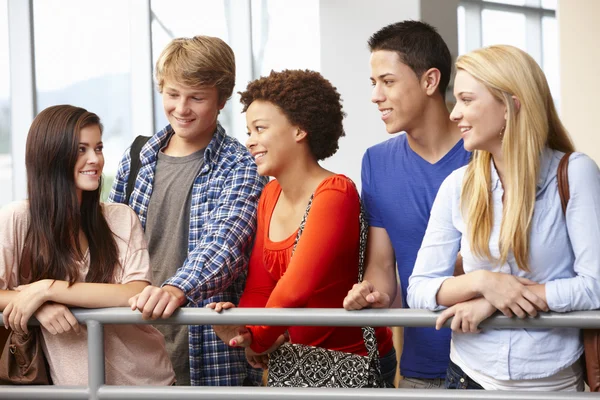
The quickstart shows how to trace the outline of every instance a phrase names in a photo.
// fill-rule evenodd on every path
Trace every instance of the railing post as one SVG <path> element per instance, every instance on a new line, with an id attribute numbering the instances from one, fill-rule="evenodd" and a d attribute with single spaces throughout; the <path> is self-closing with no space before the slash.
<path id="1" fill-rule="evenodd" d="M 96 321 L 91 320 L 87 321 L 88 339 L 88 383 L 90 395 L 90 400 L 98 400 L 98 389 L 105 384 L 104 331 L 103 325 Z"/>

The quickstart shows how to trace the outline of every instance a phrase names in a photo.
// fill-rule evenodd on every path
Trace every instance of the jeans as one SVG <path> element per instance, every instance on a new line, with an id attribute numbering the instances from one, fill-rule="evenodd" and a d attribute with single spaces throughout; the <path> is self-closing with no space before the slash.
<path id="1" fill-rule="evenodd" d="M 394 387 L 394 382 L 396 374 L 397 366 L 396 352 L 393 347 L 387 354 L 380 358 L 380 367 L 382 378 L 388 385 L 390 387 Z"/>
<path id="2" fill-rule="evenodd" d="M 398 388 L 409 389 L 444 389 L 444 378 L 422 378 L 404 377 L 399 383 Z"/>
<path id="3" fill-rule="evenodd" d="M 445 383 L 445 389 L 476 389 L 483 390 L 483 387 L 473 380 L 457 365 L 451 361 L 450 361 L 447 372 Z"/>

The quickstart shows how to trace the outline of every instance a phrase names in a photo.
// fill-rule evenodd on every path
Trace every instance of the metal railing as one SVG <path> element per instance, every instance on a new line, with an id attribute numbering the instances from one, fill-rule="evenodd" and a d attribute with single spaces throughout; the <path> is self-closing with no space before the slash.
<path id="1" fill-rule="evenodd" d="M 237 324 L 315 326 L 383 326 L 434 327 L 438 313 L 422 310 L 399 309 L 348 311 L 341 309 L 274 309 L 240 308 L 227 310 L 219 314 L 210 309 L 194 308 L 179 309 L 170 319 L 151 321 L 143 320 L 140 313 L 134 312 L 127 308 L 106 308 L 90 310 L 72 309 L 73 313 L 79 322 L 87 325 L 88 337 L 88 387 L 78 386 L 0 386 L 0 399 L 179 399 L 233 399 L 242 397 L 246 400 L 261 399 L 309 399 L 313 400 L 394 399 L 478 399 L 511 400 L 541 400 L 551 399 L 562 400 L 599 398 L 595 393 L 508 391 L 481 391 L 398 389 L 359 389 L 303 388 L 230 387 L 168 387 L 146 386 L 105 386 L 103 324 L 169 324 L 192 325 L 222 325 Z M 481 327 L 508 328 L 552 328 L 557 327 L 600 328 L 600 311 L 563 313 L 543 313 L 537 317 L 524 319 L 508 318 L 500 315 L 491 317 L 482 323 Z M 31 325 L 40 324 L 32 319 Z M 450 327 L 451 319 L 444 325 Z"/>

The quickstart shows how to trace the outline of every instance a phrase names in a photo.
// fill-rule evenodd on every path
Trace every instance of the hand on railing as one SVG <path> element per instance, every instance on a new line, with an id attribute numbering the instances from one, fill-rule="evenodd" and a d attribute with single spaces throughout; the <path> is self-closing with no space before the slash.
<path id="1" fill-rule="evenodd" d="M 65 333 L 72 330 L 78 334 L 80 330 L 80 326 L 76 319 L 67 306 L 57 303 L 47 302 L 40 307 L 34 314 L 40 323 L 47 331 L 53 335 Z"/>
<path id="2" fill-rule="evenodd" d="M 4 325 L 9 327 L 18 334 L 24 334 L 28 332 L 27 324 L 32 315 L 47 301 L 46 294 L 53 281 L 48 279 L 44 279 L 27 285 L 21 285 L 14 289 L 18 292 L 5 308 L 3 312 L 3 319 Z"/>
<path id="3" fill-rule="evenodd" d="M 184 292 L 178 288 L 168 285 L 162 287 L 150 286 L 146 286 L 142 292 L 130 298 L 128 302 L 132 310 L 140 310 L 144 319 L 148 319 L 155 320 L 159 318 L 168 318 L 181 306 L 186 303 L 186 298 Z"/>
<path id="4" fill-rule="evenodd" d="M 252 337 L 250 332 L 244 325 L 213 325 L 212 328 L 220 339 L 225 343 L 232 347 L 248 347 L 252 342 Z M 214 310 L 219 313 L 224 310 L 235 308 L 234 304 L 230 302 L 214 302 L 206 305 L 206 307 Z"/>
<path id="5" fill-rule="evenodd" d="M 481 330 L 478 325 L 493 314 L 498 310 L 486 299 L 481 297 L 460 303 L 450 307 L 443 311 L 436 320 L 436 329 L 439 330 L 448 319 L 453 317 L 451 324 L 451 329 L 457 333 L 479 333 Z"/>
<path id="6" fill-rule="evenodd" d="M 343 307 L 347 310 L 358 310 L 366 308 L 389 308 L 390 304 L 390 298 L 388 294 L 376 290 L 373 284 L 365 280 L 360 283 L 354 284 L 352 288 L 348 293 L 343 302 Z"/>
<path id="7" fill-rule="evenodd" d="M 482 278 L 480 280 L 481 294 L 496 308 L 509 318 L 515 315 L 520 318 L 524 318 L 528 315 L 534 317 L 537 315 L 538 310 L 544 311 L 548 311 L 548 306 L 545 301 L 534 293 L 528 286 L 536 285 L 537 283 L 525 278 L 503 273 L 485 271 L 481 271 Z"/>

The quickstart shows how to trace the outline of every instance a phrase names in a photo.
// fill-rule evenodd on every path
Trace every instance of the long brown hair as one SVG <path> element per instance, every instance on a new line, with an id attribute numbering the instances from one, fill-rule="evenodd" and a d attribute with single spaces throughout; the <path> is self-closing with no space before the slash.
<path id="1" fill-rule="evenodd" d="M 556 111 L 545 75 L 533 58 L 518 48 L 506 45 L 496 45 L 476 50 L 459 57 L 456 63 L 457 70 L 464 70 L 484 85 L 496 99 L 507 107 L 507 118 L 502 145 L 502 151 L 506 170 L 504 186 L 505 190 L 505 202 L 499 239 L 500 255 L 499 263 L 504 263 L 512 250 L 519 268 L 528 272 L 529 238 L 535 203 L 537 181 L 539 177 L 541 155 L 545 147 L 563 152 L 574 152 L 574 146 Z M 489 244 L 493 222 L 493 212 L 490 187 L 492 154 L 482 150 L 476 150 L 466 170 L 461 195 L 462 210 L 466 218 L 469 241 L 475 254 L 492 260 Z M 517 113 L 512 96 L 519 98 L 521 106 Z"/>
<path id="2" fill-rule="evenodd" d="M 26 162 L 30 220 L 23 251 L 22 260 L 31 266 L 31 281 L 46 279 L 68 280 L 71 284 L 78 280 L 79 263 L 83 261 L 85 256 L 79 240 L 80 229 L 86 236 L 89 244 L 90 266 L 86 278 L 86 282 L 109 283 L 113 282 L 115 270 L 119 263 L 117 246 L 112 233 L 104 217 L 100 203 L 101 179 L 98 189 L 91 191 L 83 191 L 80 206 L 77 196 L 74 173 L 78 152 L 81 129 L 90 126 L 102 127 L 98 116 L 82 108 L 66 105 L 60 105 L 46 108 L 34 119 L 29 131 L 26 144 Z"/>

